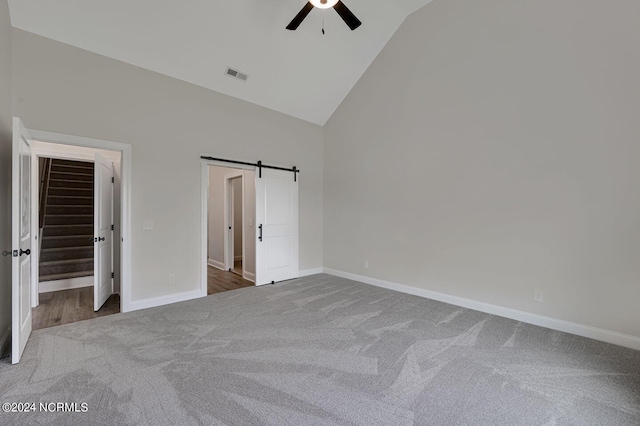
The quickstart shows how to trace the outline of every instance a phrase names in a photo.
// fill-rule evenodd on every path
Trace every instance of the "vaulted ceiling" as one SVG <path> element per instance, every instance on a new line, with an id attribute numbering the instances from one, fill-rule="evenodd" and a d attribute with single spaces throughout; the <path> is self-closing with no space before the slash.
<path id="1" fill-rule="evenodd" d="M 343 0 L 364 25 L 351 32 L 334 10 L 313 10 L 297 31 L 289 31 L 284 28 L 305 4 L 307 0 L 179 0 L 169 1 L 147 0 L 9 0 L 11 19 L 14 27 L 185 81 L 321 125 L 325 123 L 407 16 L 432 0 Z M 228 66 L 247 74 L 250 78 L 245 82 L 224 75 Z M 325 35 L 321 30 L 324 22 Z"/>

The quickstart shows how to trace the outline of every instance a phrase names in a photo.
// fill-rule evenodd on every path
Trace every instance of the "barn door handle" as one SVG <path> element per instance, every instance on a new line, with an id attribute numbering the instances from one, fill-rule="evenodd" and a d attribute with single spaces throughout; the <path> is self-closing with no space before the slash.
<path id="1" fill-rule="evenodd" d="M 19 256 L 22 256 L 23 254 L 30 255 L 31 251 L 30 249 L 24 250 L 20 249 Z"/>
<path id="2" fill-rule="evenodd" d="M 263 225 L 261 224 L 258 226 L 259 230 L 259 236 L 258 238 L 261 243 L 263 240 Z"/>

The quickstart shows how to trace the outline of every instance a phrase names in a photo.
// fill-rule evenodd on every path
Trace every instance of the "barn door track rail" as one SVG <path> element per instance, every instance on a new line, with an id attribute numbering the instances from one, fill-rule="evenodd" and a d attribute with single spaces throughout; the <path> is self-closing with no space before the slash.
<path id="1" fill-rule="evenodd" d="M 212 157 L 206 156 L 201 156 L 201 159 L 205 160 L 223 162 L 242 165 L 251 166 L 258 168 L 258 174 L 259 178 L 262 178 L 262 168 L 271 169 L 292 172 L 294 175 L 294 181 L 297 182 L 297 174 L 301 172 L 295 165 L 291 168 L 286 168 L 282 167 L 263 164 L 261 160 L 256 163 L 245 162 Z"/>

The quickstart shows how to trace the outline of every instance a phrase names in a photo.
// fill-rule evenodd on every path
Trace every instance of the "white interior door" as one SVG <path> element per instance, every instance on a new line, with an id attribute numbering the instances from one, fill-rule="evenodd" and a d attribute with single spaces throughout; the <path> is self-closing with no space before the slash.
<path id="1" fill-rule="evenodd" d="M 294 179 L 294 173 L 279 170 L 263 169 L 261 178 L 256 172 L 256 222 L 258 226 L 256 237 L 256 285 L 262 285 L 298 277 L 298 184 Z"/>
<path id="2" fill-rule="evenodd" d="M 96 152 L 94 179 L 94 311 L 98 311 L 113 293 L 112 262 L 113 232 L 112 234 L 113 214 L 113 163 Z"/>
<path id="3" fill-rule="evenodd" d="M 28 132 L 19 118 L 13 118 L 12 173 L 12 330 L 12 364 L 18 363 L 23 352 L 32 329 L 31 298 L 32 279 L 31 268 L 31 151 Z"/>

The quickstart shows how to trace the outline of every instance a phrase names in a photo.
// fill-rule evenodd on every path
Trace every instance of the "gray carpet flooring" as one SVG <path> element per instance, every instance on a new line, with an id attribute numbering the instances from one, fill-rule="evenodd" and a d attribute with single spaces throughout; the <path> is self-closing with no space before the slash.
<path id="1" fill-rule="evenodd" d="M 121 425 L 429 425 L 640 425 L 640 352 L 327 275 L 317 275 L 271 286 L 245 288 L 177 304 L 34 331 L 19 365 L 0 364 L 0 402 L 87 402 L 87 413 L 0 413 L 0 424 Z"/>

